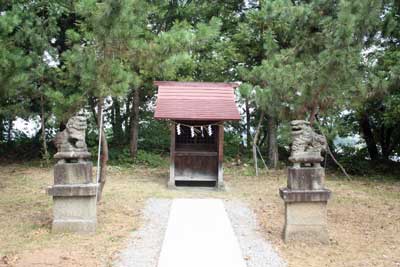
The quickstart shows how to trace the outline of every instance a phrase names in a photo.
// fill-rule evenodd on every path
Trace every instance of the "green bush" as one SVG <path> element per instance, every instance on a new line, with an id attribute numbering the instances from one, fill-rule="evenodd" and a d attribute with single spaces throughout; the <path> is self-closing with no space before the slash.
<path id="1" fill-rule="evenodd" d="M 113 147 L 115 148 L 110 148 L 109 155 L 109 164 L 112 165 L 124 166 L 139 165 L 143 165 L 154 168 L 163 167 L 169 166 L 167 159 L 160 154 L 150 152 L 143 150 L 138 150 L 137 156 L 134 160 L 130 154 L 129 148 Z"/>
<path id="2" fill-rule="evenodd" d="M 148 152 L 144 150 L 138 150 L 137 158 L 135 160 L 135 164 L 142 164 L 147 165 L 147 166 L 156 168 L 159 167 L 166 167 L 168 166 L 168 162 L 167 158 L 162 156 L 162 155 L 149 152 Z"/>
<path id="3" fill-rule="evenodd" d="M 224 135 L 224 157 L 228 159 L 236 158 L 237 155 L 240 154 L 241 138 L 241 136 L 235 133 L 229 132 L 231 131 L 226 131 Z"/>
<path id="4" fill-rule="evenodd" d="M 372 176 L 376 175 L 391 176 L 395 176 L 400 177 L 400 164 L 399 162 L 379 160 L 380 161 L 374 161 L 370 160 L 368 152 L 366 148 L 358 149 L 352 147 L 346 146 L 342 146 L 340 153 L 336 156 L 339 163 L 342 164 L 348 174 L 356 176 Z M 329 168 L 339 169 L 338 168 L 329 158 Z"/>

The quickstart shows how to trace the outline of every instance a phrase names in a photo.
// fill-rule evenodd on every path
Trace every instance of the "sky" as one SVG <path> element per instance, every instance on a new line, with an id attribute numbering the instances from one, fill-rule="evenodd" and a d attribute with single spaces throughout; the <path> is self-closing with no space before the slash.
<path id="1" fill-rule="evenodd" d="M 39 120 L 39 116 L 38 116 L 34 119 L 26 120 L 19 118 L 16 119 L 13 123 L 13 129 L 15 129 L 22 132 L 28 136 L 29 137 L 33 137 L 38 131 L 40 127 Z"/>

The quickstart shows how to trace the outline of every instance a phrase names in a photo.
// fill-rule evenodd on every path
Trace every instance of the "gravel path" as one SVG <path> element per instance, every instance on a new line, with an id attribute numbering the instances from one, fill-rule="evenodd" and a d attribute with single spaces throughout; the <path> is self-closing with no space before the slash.
<path id="1" fill-rule="evenodd" d="M 120 253 L 119 260 L 115 265 L 122 267 L 153 267 L 157 266 L 158 259 L 167 225 L 171 202 L 171 200 L 163 199 L 149 199 L 146 204 L 144 211 L 143 210 L 142 227 L 133 233 L 127 248 Z"/>
<path id="2" fill-rule="evenodd" d="M 172 201 L 165 199 L 149 199 L 143 212 L 142 227 L 133 233 L 130 241 L 126 249 L 120 253 L 119 259 L 114 266 L 123 267 L 156 267 L 167 225 L 170 208 Z M 225 207 L 240 245 L 242 253 L 245 258 L 248 267 L 283 267 L 287 265 L 279 256 L 268 242 L 262 238 L 258 230 L 255 214 L 243 203 L 238 201 L 224 201 Z"/>
<path id="3" fill-rule="evenodd" d="M 271 244 L 264 240 L 259 232 L 255 214 L 244 203 L 237 201 L 225 201 L 225 208 L 231 221 L 231 223 L 238 239 L 242 252 L 243 256 L 247 261 L 247 267 L 282 267 L 287 265 L 282 258 L 278 255 L 271 245 Z"/>

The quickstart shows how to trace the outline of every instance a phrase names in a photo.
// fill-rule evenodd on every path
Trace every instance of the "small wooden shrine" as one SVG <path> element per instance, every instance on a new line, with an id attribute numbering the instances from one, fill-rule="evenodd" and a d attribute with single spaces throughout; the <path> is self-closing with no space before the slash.
<path id="1" fill-rule="evenodd" d="M 234 83 L 183 82 L 158 81 L 154 83 L 158 87 L 158 91 L 155 114 L 155 119 L 165 119 L 171 121 L 170 167 L 170 173 L 169 186 L 176 186 L 178 182 L 186 182 L 190 181 L 205 182 L 215 182 L 215 185 L 219 188 L 223 187 L 223 152 L 224 130 L 224 121 L 231 120 L 239 120 L 240 116 L 235 101 L 234 90 L 238 85 Z"/>

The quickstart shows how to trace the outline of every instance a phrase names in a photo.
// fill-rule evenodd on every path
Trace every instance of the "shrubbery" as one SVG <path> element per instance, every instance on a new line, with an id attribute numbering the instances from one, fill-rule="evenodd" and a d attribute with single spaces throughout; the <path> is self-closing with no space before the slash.
<path id="1" fill-rule="evenodd" d="M 168 166 L 168 157 L 158 153 L 150 152 L 143 150 L 139 149 L 135 159 L 132 158 L 130 154 L 129 148 L 112 148 L 109 152 L 109 163 L 112 165 L 128 166 L 135 165 L 143 165 L 154 168 L 160 167 L 164 167 Z"/>

